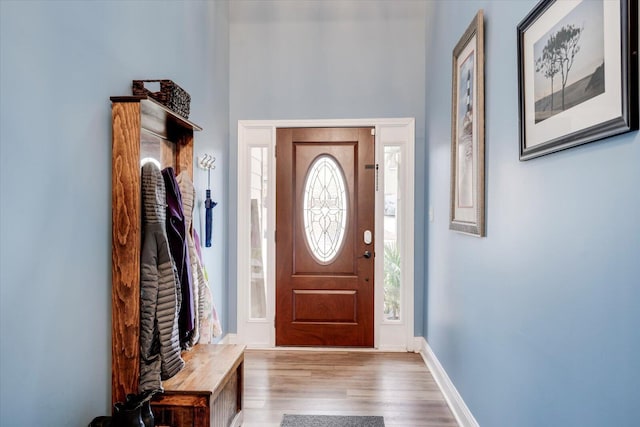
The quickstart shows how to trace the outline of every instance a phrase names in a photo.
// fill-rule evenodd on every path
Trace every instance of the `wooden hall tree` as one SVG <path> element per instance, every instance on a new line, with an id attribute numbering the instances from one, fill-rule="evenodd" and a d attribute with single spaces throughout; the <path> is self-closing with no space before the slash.
<path id="1" fill-rule="evenodd" d="M 193 146 L 193 130 L 203 130 L 196 125 L 183 119 L 151 99 L 139 96 L 111 97 L 112 105 L 112 403 L 124 401 L 127 393 L 137 393 L 140 371 L 139 361 L 140 303 L 141 202 L 141 178 L 140 174 L 141 152 L 156 142 L 159 148 L 160 158 L 155 159 L 162 165 L 175 167 L 176 173 L 186 171 L 192 178 Z M 145 157 L 156 158 L 150 153 L 144 153 Z M 172 143 L 163 141 L 177 141 Z"/>
<path id="2" fill-rule="evenodd" d="M 140 266 L 141 244 L 141 161 L 154 161 L 162 168 L 172 166 L 176 174 L 185 171 L 193 181 L 193 149 L 194 131 L 203 130 L 199 126 L 180 116 L 147 96 L 111 97 L 112 105 L 112 404 L 125 401 L 127 394 L 138 392 L 140 372 Z M 177 375 L 162 383 L 166 392 L 153 399 L 152 407 L 156 420 L 173 427 L 228 426 L 239 422 L 241 415 L 244 345 L 197 344 L 194 349 L 183 354 L 187 366 Z M 197 370 L 197 381 L 192 379 Z"/>

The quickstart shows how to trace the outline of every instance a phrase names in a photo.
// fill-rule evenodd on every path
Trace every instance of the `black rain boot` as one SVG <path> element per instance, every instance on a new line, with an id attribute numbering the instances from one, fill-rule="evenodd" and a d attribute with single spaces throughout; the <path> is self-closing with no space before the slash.
<path id="1" fill-rule="evenodd" d="M 108 416 L 101 416 L 94 418 L 91 422 L 88 427 L 111 427 L 112 425 L 112 417 Z"/>
<path id="2" fill-rule="evenodd" d="M 143 423 L 145 427 L 155 427 L 155 423 L 154 416 L 152 412 L 150 404 L 150 400 L 146 400 L 142 403 L 141 410 L 141 416 Z"/>
<path id="3" fill-rule="evenodd" d="M 119 402 L 114 405 L 114 412 L 112 422 L 112 427 L 145 427 L 142 420 L 141 415 L 141 406 L 128 407 L 128 405 Z"/>
<path id="4" fill-rule="evenodd" d="M 126 396 L 127 406 L 130 407 L 140 406 L 141 418 L 145 427 L 155 427 L 155 422 L 153 414 L 150 405 L 150 401 L 153 396 L 155 392 L 148 391 L 137 395 L 133 394 L 129 394 Z"/>

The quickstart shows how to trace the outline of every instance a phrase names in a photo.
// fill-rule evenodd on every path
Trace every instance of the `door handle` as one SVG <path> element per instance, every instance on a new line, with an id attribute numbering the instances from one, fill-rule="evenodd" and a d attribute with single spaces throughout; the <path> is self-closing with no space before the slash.
<path id="1" fill-rule="evenodd" d="M 366 250 L 365 249 L 363 256 L 363 257 L 367 259 L 371 258 L 372 255 L 370 251 Z"/>

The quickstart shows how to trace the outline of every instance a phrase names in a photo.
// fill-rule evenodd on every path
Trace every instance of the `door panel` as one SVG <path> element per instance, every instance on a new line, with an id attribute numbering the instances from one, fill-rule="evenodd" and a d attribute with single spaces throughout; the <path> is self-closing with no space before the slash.
<path id="1" fill-rule="evenodd" d="M 353 346 L 373 347 L 374 258 L 362 256 L 367 251 L 373 253 L 374 242 L 364 243 L 363 236 L 366 229 L 374 235 L 374 139 L 370 128 L 318 128 L 310 129 L 295 128 L 291 129 L 277 129 L 276 188 L 276 345 Z"/>
<path id="2" fill-rule="evenodd" d="M 356 299 L 357 295 L 356 291 L 352 290 L 303 290 L 293 290 L 293 322 L 300 322 L 357 323 L 356 311 L 357 303 Z"/>
<path id="3" fill-rule="evenodd" d="M 296 172 L 295 181 L 295 203 L 290 207 L 297 211 L 294 215 L 295 226 L 294 231 L 293 251 L 294 259 L 293 274 L 322 273 L 329 273 L 356 274 L 356 266 L 354 260 L 355 248 L 355 231 L 353 225 L 347 220 L 343 241 L 338 254 L 333 262 L 326 264 L 320 263 L 312 254 L 305 231 L 303 215 L 299 212 L 304 203 L 304 189 L 310 165 L 320 156 L 327 155 L 339 161 L 346 183 L 347 204 L 346 208 L 348 217 L 355 204 L 354 192 L 354 181 L 355 157 L 356 148 L 355 143 L 349 142 L 339 146 L 320 143 L 294 143 L 293 147 L 295 158 L 294 167 Z"/>

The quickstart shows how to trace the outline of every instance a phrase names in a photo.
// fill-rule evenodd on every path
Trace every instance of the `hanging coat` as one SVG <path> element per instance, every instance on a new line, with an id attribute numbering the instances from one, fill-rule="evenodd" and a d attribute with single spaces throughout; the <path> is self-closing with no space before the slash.
<path id="1" fill-rule="evenodd" d="M 193 244 L 192 231 L 192 222 L 193 206 L 195 195 L 195 190 L 189 177 L 184 171 L 177 176 L 176 180 L 180 189 L 185 224 L 186 234 L 185 238 L 190 261 L 191 281 L 191 290 L 193 298 L 195 311 L 194 316 L 194 327 L 186 343 L 185 347 L 189 348 L 198 343 L 200 336 L 199 324 L 202 311 L 200 305 L 201 294 L 203 293 L 195 264 L 197 258 Z"/>
<path id="2" fill-rule="evenodd" d="M 197 314 L 196 323 L 199 335 L 199 339 L 201 343 L 211 343 L 214 334 L 213 305 L 211 291 L 206 280 L 199 256 L 196 250 L 196 246 L 192 224 L 193 212 L 196 196 L 195 188 L 189 176 L 183 172 L 177 178 L 178 183 L 181 191 L 185 221 L 187 225 L 187 243 L 191 264 L 191 268 L 194 287 L 194 294 L 197 293 Z"/>
<path id="3" fill-rule="evenodd" d="M 203 308 L 203 312 L 207 313 L 207 316 L 201 322 L 200 329 L 201 327 L 201 342 L 209 342 L 214 337 L 220 337 L 222 334 L 222 330 L 221 323 L 218 316 L 216 307 L 213 301 L 213 297 L 212 295 L 210 301 L 204 300 L 202 304 Z M 198 268 L 200 273 L 200 277 L 203 277 L 205 282 L 210 291 L 208 283 L 208 276 L 203 262 L 200 244 L 200 239 L 195 229 L 193 229 L 193 235 L 196 251 L 198 258 Z M 210 339 L 205 338 L 205 333 L 211 332 L 212 335 Z"/>
<path id="4" fill-rule="evenodd" d="M 186 237 L 187 233 L 180 189 L 176 180 L 173 168 L 169 167 L 162 170 L 166 190 L 167 210 L 167 219 L 166 224 L 170 250 L 178 272 L 182 298 L 182 304 L 180 308 L 178 321 L 180 341 L 183 348 L 189 348 L 188 343 L 191 339 L 195 324 L 195 311 L 192 287 L 191 266 Z"/>
<path id="5" fill-rule="evenodd" d="M 139 392 L 162 391 L 161 380 L 169 379 L 184 367 L 184 362 L 181 357 L 178 333 L 178 309 L 180 297 L 175 268 L 170 255 L 165 227 L 166 207 L 164 182 L 159 169 L 153 163 L 146 163 L 142 168 L 142 220 L 143 238 L 141 254 L 140 313 L 140 377 Z"/>

